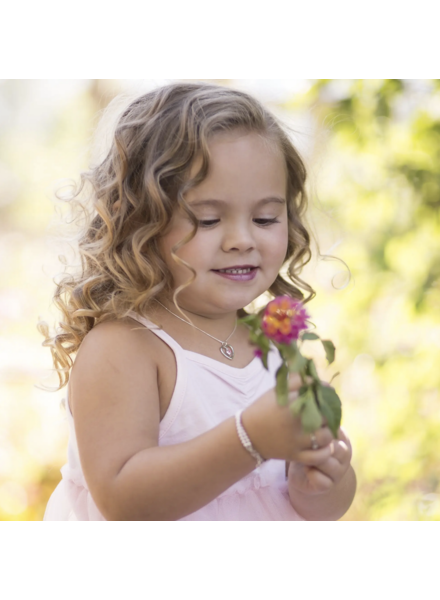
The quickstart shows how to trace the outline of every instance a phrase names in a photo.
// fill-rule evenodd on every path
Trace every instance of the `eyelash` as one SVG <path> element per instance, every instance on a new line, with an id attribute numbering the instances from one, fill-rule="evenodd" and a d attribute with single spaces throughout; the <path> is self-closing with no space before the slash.
<path id="1" fill-rule="evenodd" d="M 278 219 L 274 218 L 272 219 L 255 219 L 256 223 L 258 221 L 262 221 L 265 223 L 259 223 L 259 225 L 263 227 L 267 227 L 269 225 L 280 222 Z M 220 220 L 207 220 L 205 221 L 199 221 L 199 226 L 203 228 L 207 228 L 212 226 Z"/>

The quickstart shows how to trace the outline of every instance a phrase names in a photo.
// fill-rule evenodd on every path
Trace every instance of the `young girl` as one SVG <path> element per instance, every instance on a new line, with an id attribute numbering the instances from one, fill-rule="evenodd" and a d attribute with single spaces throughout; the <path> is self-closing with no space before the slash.
<path id="1" fill-rule="evenodd" d="M 342 429 L 336 441 L 325 424 L 312 435 L 304 433 L 288 408 L 278 407 L 275 394 L 275 373 L 282 359 L 274 345 L 269 355 L 267 372 L 251 346 L 247 327 L 236 322 L 246 312 L 242 309 L 265 292 L 303 299 L 299 286 L 315 294 L 296 274 L 310 257 L 310 238 L 301 220 L 306 208 L 304 164 L 276 119 L 257 101 L 243 92 L 206 84 L 178 83 L 159 88 L 136 99 L 124 112 L 117 125 L 109 153 L 103 162 L 82 176 L 82 184 L 91 183 L 93 208 L 79 241 L 82 271 L 59 282 L 54 301 L 64 314 L 60 332 L 50 339 L 46 325 L 39 324 L 52 351 L 61 386 L 68 385 L 66 408 L 70 432 L 67 463 L 62 469 L 62 479 L 49 501 L 44 519 L 48 520 L 338 520 L 349 508 L 356 488 L 349 441 Z M 290 401 L 296 399 L 301 382 L 298 374 L 289 378 Z M 287 261 L 290 283 L 278 274 Z"/>

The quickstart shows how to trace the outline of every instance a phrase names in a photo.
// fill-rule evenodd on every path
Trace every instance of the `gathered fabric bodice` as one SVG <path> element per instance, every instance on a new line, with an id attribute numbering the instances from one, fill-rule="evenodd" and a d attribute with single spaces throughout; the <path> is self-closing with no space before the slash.
<path id="1" fill-rule="evenodd" d="M 178 444 L 192 439 L 208 431 L 234 415 L 240 409 L 244 409 L 266 392 L 275 386 L 275 374 L 282 360 L 276 347 L 272 345 L 268 358 L 268 371 L 264 367 L 260 358 L 255 357 L 245 368 L 237 368 L 206 356 L 184 349 L 168 334 L 152 322 L 133 312 L 128 315 L 149 329 L 171 348 L 175 356 L 177 371 L 175 387 L 168 409 L 160 423 L 159 432 L 159 446 Z M 281 460 L 268 460 L 242 479 L 230 487 L 208 504 L 180 520 L 303 520 L 290 504 L 285 475 L 285 463 Z M 44 520 L 105 520 L 93 500 L 82 472 L 72 415 L 67 400 L 65 404 L 69 431 L 67 462 L 61 469 L 62 480 L 50 498 Z"/>

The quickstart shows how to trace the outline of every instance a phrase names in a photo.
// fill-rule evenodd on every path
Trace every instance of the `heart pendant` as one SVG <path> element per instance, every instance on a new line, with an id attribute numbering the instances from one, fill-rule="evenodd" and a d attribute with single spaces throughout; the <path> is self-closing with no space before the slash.
<path id="1" fill-rule="evenodd" d="M 234 356 L 234 351 L 231 345 L 227 344 L 228 343 L 223 343 L 220 349 L 220 351 L 223 355 L 224 356 L 230 360 L 232 360 Z"/>

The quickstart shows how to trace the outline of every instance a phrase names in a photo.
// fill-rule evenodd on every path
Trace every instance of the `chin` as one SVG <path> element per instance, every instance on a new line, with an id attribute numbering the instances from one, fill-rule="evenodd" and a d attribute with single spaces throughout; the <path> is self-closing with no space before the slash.
<path id="1" fill-rule="evenodd" d="M 227 307 L 227 309 L 233 311 L 237 311 L 244 308 L 252 303 L 260 294 L 255 294 L 257 295 L 252 294 L 252 295 L 246 297 L 242 299 L 236 299 L 236 301 L 232 302 L 225 303 Z"/>

